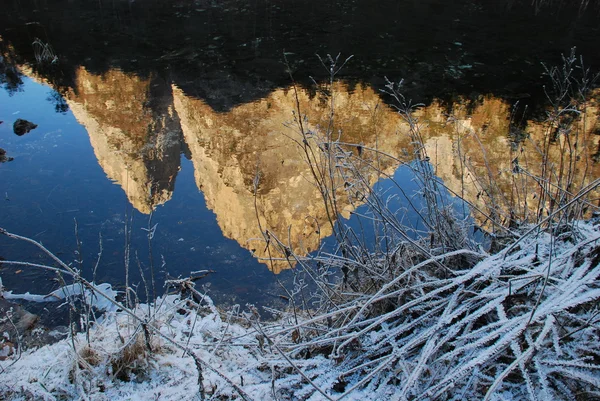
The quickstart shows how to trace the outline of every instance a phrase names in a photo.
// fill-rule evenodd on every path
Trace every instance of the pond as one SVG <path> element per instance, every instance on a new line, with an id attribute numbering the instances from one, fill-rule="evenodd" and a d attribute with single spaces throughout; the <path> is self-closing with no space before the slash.
<path id="1" fill-rule="evenodd" d="M 41 242 L 68 263 L 81 267 L 86 277 L 122 288 L 127 264 L 141 297 L 144 290 L 139 272 L 157 277 L 152 292 L 161 293 L 165 274 L 175 277 L 209 269 L 210 275 L 201 281 L 220 304 L 268 303 L 279 298 L 280 286 L 292 279 L 288 262 L 267 262 L 264 232 L 288 240 L 296 254 L 306 255 L 320 248 L 332 231 L 327 229 L 327 213 L 298 144 L 297 110 L 304 115 L 308 128 L 317 131 L 328 124 L 334 99 L 335 129 L 341 140 L 390 155 L 379 167 L 379 179 L 394 177 L 408 193 L 415 190 L 410 174 L 398 165 L 410 161 L 411 140 L 391 98 L 383 92 L 387 79 L 403 82 L 402 93 L 423 107 L 416 114 L 429 123 L 422 130 L 422 139 L 436 173 L 453 194 L 462 196 L 475 208 L 486 208 L 475 178 L 465 185 L 466 174 L 493 169 L 501 178 L 514 169 L 515 152 L 512 124 L 516 118 L 532 142 L 543 135 L 544 127 L 539 121 L 548 102 L 543 87 L 549 84 L 543 65 L 559 65 L 574 45 L 588 66 L 599 68 L 600 21 L 597 3 L 587 5 L 520 1 L 386 1 L 186 1 L 41 1 L 17 0 L 6 5 L 0 18 L 1 82 L 0 109 L 0 145 L 14 161 L 0 164 L 0 227 Z M 2 265 L 0 275 L 8 290 L 48 293 L 57 285 L 47 273 Z M 588 162 L 587 177 L 600 177 L 597 164 L 599 123 L 597 95 L 590 103 L 582 156 Z M 33 247 L 1 239 L 0 254 L 4 259 L 40 262 L 43 256 Z M 342 55 L 338 64 L 353 55 L 330 85 L 325 54 Z M 12 132 L 17 118 L 33 122 L 37 127 L 21 137 Z M 511 180 L 498 180 L 498 193 L 510 193 Z M 361 203 L 346 202 L 342 216 L 349 217 Z M 534 151 L 526 158 L 532 170 L 540 159 Z M 464 163 L 461 147 L 470 150 L 468 167 Z"/>

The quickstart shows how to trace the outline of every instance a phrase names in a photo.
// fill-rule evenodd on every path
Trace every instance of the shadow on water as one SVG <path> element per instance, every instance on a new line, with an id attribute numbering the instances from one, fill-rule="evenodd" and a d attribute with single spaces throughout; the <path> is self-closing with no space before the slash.
<path id="1" fill-rule="evenodd" d="M 1 35 L 13 47 L 19 62 L 35 61 L 33 42 L 38 39 L 51 46 L 60 64 L 47 69 L 55 87 L 73 87 L 77 68 L 83 66 L 92 73 L 100 74 L 114 68 L 144 76 L 155 74 L 168 78 L 189 95 L 203 99 L 216 110 L 224 111 L 236 105 L 263 97 L 275 88 L 289 85 L 289 80 L 281 53 L 290 51 L 291 68 L 297 77 L 309 83 L 308 77 L 323 78 L 328 72 L 318 70 L 315 54 L 353 54 L 356 60 L 343 71 L 344 77 L 381 87 L 385 76 L 393 80 L 405 79 L 407 95 L 418 101 L 462 95 L 490 94 L 508 98 L 541 97 L 539 85 L 540 63 L 558 64 L 561 55 L 575 45 L 591 65 L 598 65 L 597 40 L 600 20 L 598 2 L 591 2 L 583 13 L 578 2 L 541 2 L 496 0 L 482 3 L 468 0 L 382 1 L 374 2 L 362 0 L 317 2 L 307 0 L 276 2 L 262 0 L 249 3 L 236 0 L 215 2 L 203 0 L 169 2 L 149 0 L 131 2 L 125 1 L 73 2 L 69 1 L 35 2 L 20 0 L 5 7 L 0 17 Z"/>

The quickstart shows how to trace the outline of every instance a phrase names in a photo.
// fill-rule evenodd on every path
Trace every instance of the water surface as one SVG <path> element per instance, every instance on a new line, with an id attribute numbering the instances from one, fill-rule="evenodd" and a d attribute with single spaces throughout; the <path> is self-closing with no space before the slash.
<path id="1" fill-rule="evenodd" d="M 471 1 L 369 2 L 258 2 L 148 1 L 127 2 L 12 2 L 0 17 L 4 89 L 0 93 L 0 144 L 16 160 L 0 165 L 1 227 L 42 242 L 67 262 L 82 267 L 85 276 L 123 286 L 127 262 L 141 297 L 144 292 L 138 271 L 155 272 L 157 293 L 166 274 L 182 277 L 199 270 L 215 271 L 201 283 L 210 283 L 211 294 L 223 303 L 266 302 L 280 294 L 279 283 L 291 280 L 290 264 L 284 261 L 266 263 L 265 231 L 286 240 L 299 256 L 318 251 L 331 232 L 326 212 L 298 146 L 298 126 L 293 117 L 299 106 L 309 129 L 318 132 L 329 124 L 332 97 L 335 105 L 335 130 L 342 141 L 362 144 L 394 157 L 381 159 L 363 153 L 363 162 L 379 162 L 380 173 L 367 177 L 371 185 L 393 175 L 407 192 L 413 191 L 414 185 L 409 169 L 398 168 L 402 161 L 410 162 L 412 145 L 405 123 L 391 106 L 392 101 L 382 93 L 386 77 L 396 81 L 404 78 L 403 93 L 424 105 L 419 116 L 428 121 L 422 136 L 436 172 L 451 190 L 479 208 L 485 208 L 481 183 L 466 174 L 488 174 L 490 159 L 500 193 L 510 193 L 515 146 L 510 129 L 517 100 L 520 121 L 528 121 L 528 164 L 533 170 L 541 158 L 533 145 L 544 136 L 544 127 L 536 124 L 546 104 L 542 63 L 560 64 L 560 55 L 576 45 L 588 65 L 598 65 L 598 8 L 594 2 L 586 9 L 558 4 L 537 9 L 526 2 L 493 1 L 483 5 Z M 57 285 L 47 274 L 4 266 L 0 272 L 7 288 L 48 292 Z M 597 100 L 591 101 L 581 154 L 588 163 L 588 176 L 599 176 L 592 154 L 598 153 Z M 331 86 L 316 54 L 335 54 L 354 55 Z M 0 257 L 41 261 L 39 250 L 2 239 Z M 20 138 L 12 133 L 12 123 L 19 117 L 34 122 L 39 127 Z M 341 207 L 346 218 L 365 202 L 349 197 Z M 403 203 L 395 207 L 411 225 L 419 224 Z M 93 271 L 102 244 L 100 268 Z M 467 164 L 461 146 L 471 151 Z M 126 262 L 125 249 L 131 247 L 130 260 Z M 46 45 L 42 54 L 34 42 Z M 394 185 L 380 187 L 391 193 Z"/>

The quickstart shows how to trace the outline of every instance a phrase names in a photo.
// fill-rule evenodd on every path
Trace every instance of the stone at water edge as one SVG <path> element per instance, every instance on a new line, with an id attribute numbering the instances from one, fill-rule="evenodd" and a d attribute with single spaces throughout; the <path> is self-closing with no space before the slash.
<path id="1" fill-rule="evenodd" d="M 15 346 L 13 343 L 7 340 L 2 337 L 1 339 L 0 337 L 0 361 L 3 361 L 10 357 L 14 354 Z"/>
<path id="2" fill-rule="evenodd" d="M 14 160 L 12 157 L 7 157 L 6 154 L 6 150 L 5 150 L 2 148 L 0 148 L 0 163 L 1 163 Z"/>
<path id="3" fill-rule="evenodd" d="M 7 358 L 14 354 L 15 347 L 23 350 L 35 348 L 54 343 L 66 337 L 69 331 L 61 326 L 47 327 L 41 320 L 41 316 L 30 312 L 18 303 L 6 300 L 2 295 L 2 291 L 0 289 L 0 356 Z"/>
<path id="4" fill-rule="evenodd" d="M 17 119 L 13 125 L 13 130 L 16 135 L 21 136 L 27 133 L 36 128 L 37 128 L 37 125 L 26 120 L 21 119 Z"/>

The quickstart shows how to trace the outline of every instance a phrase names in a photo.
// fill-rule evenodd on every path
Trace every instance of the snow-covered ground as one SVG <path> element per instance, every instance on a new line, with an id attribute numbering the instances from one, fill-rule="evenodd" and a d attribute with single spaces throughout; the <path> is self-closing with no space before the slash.
<path id="1" fill-rule="evenodd" d="M 600 298 L 600 231 L 594 223 L 573 224 L 573 230 L 554 237 L 542 232 L 530 232 L 496 255 L 477 254 L 472 251 L 456 251 L 435 258 L 441 262 L 457 255 L 477 257 L 479 261 L 467 269 L 435 277 L 428 260 L 405 270 L 377 291 L 339 305 L 318 316 L 286 312 L 275 322 L 261 322 L 259 313 L 251 307 L 220 313 L 208 298 L 170 296 L 157 300 L 155 305 L 140 305 L 129 311 L 109 311 L 85 333 L 80 333 L 54 344 L 0 361 L 0 400 L 191 400 L 195 399 L 304 400 L 344 399 L 349 400 L 430 400 L 437 399 L 550 400 L 600 396 L 600 310 L 597 305 Z M 398 302 L 396 307 L 372 314 L 373 306 L 386 299 Z M 410 289 L 402 284 L 409 275 L 412 279 Z"/>

